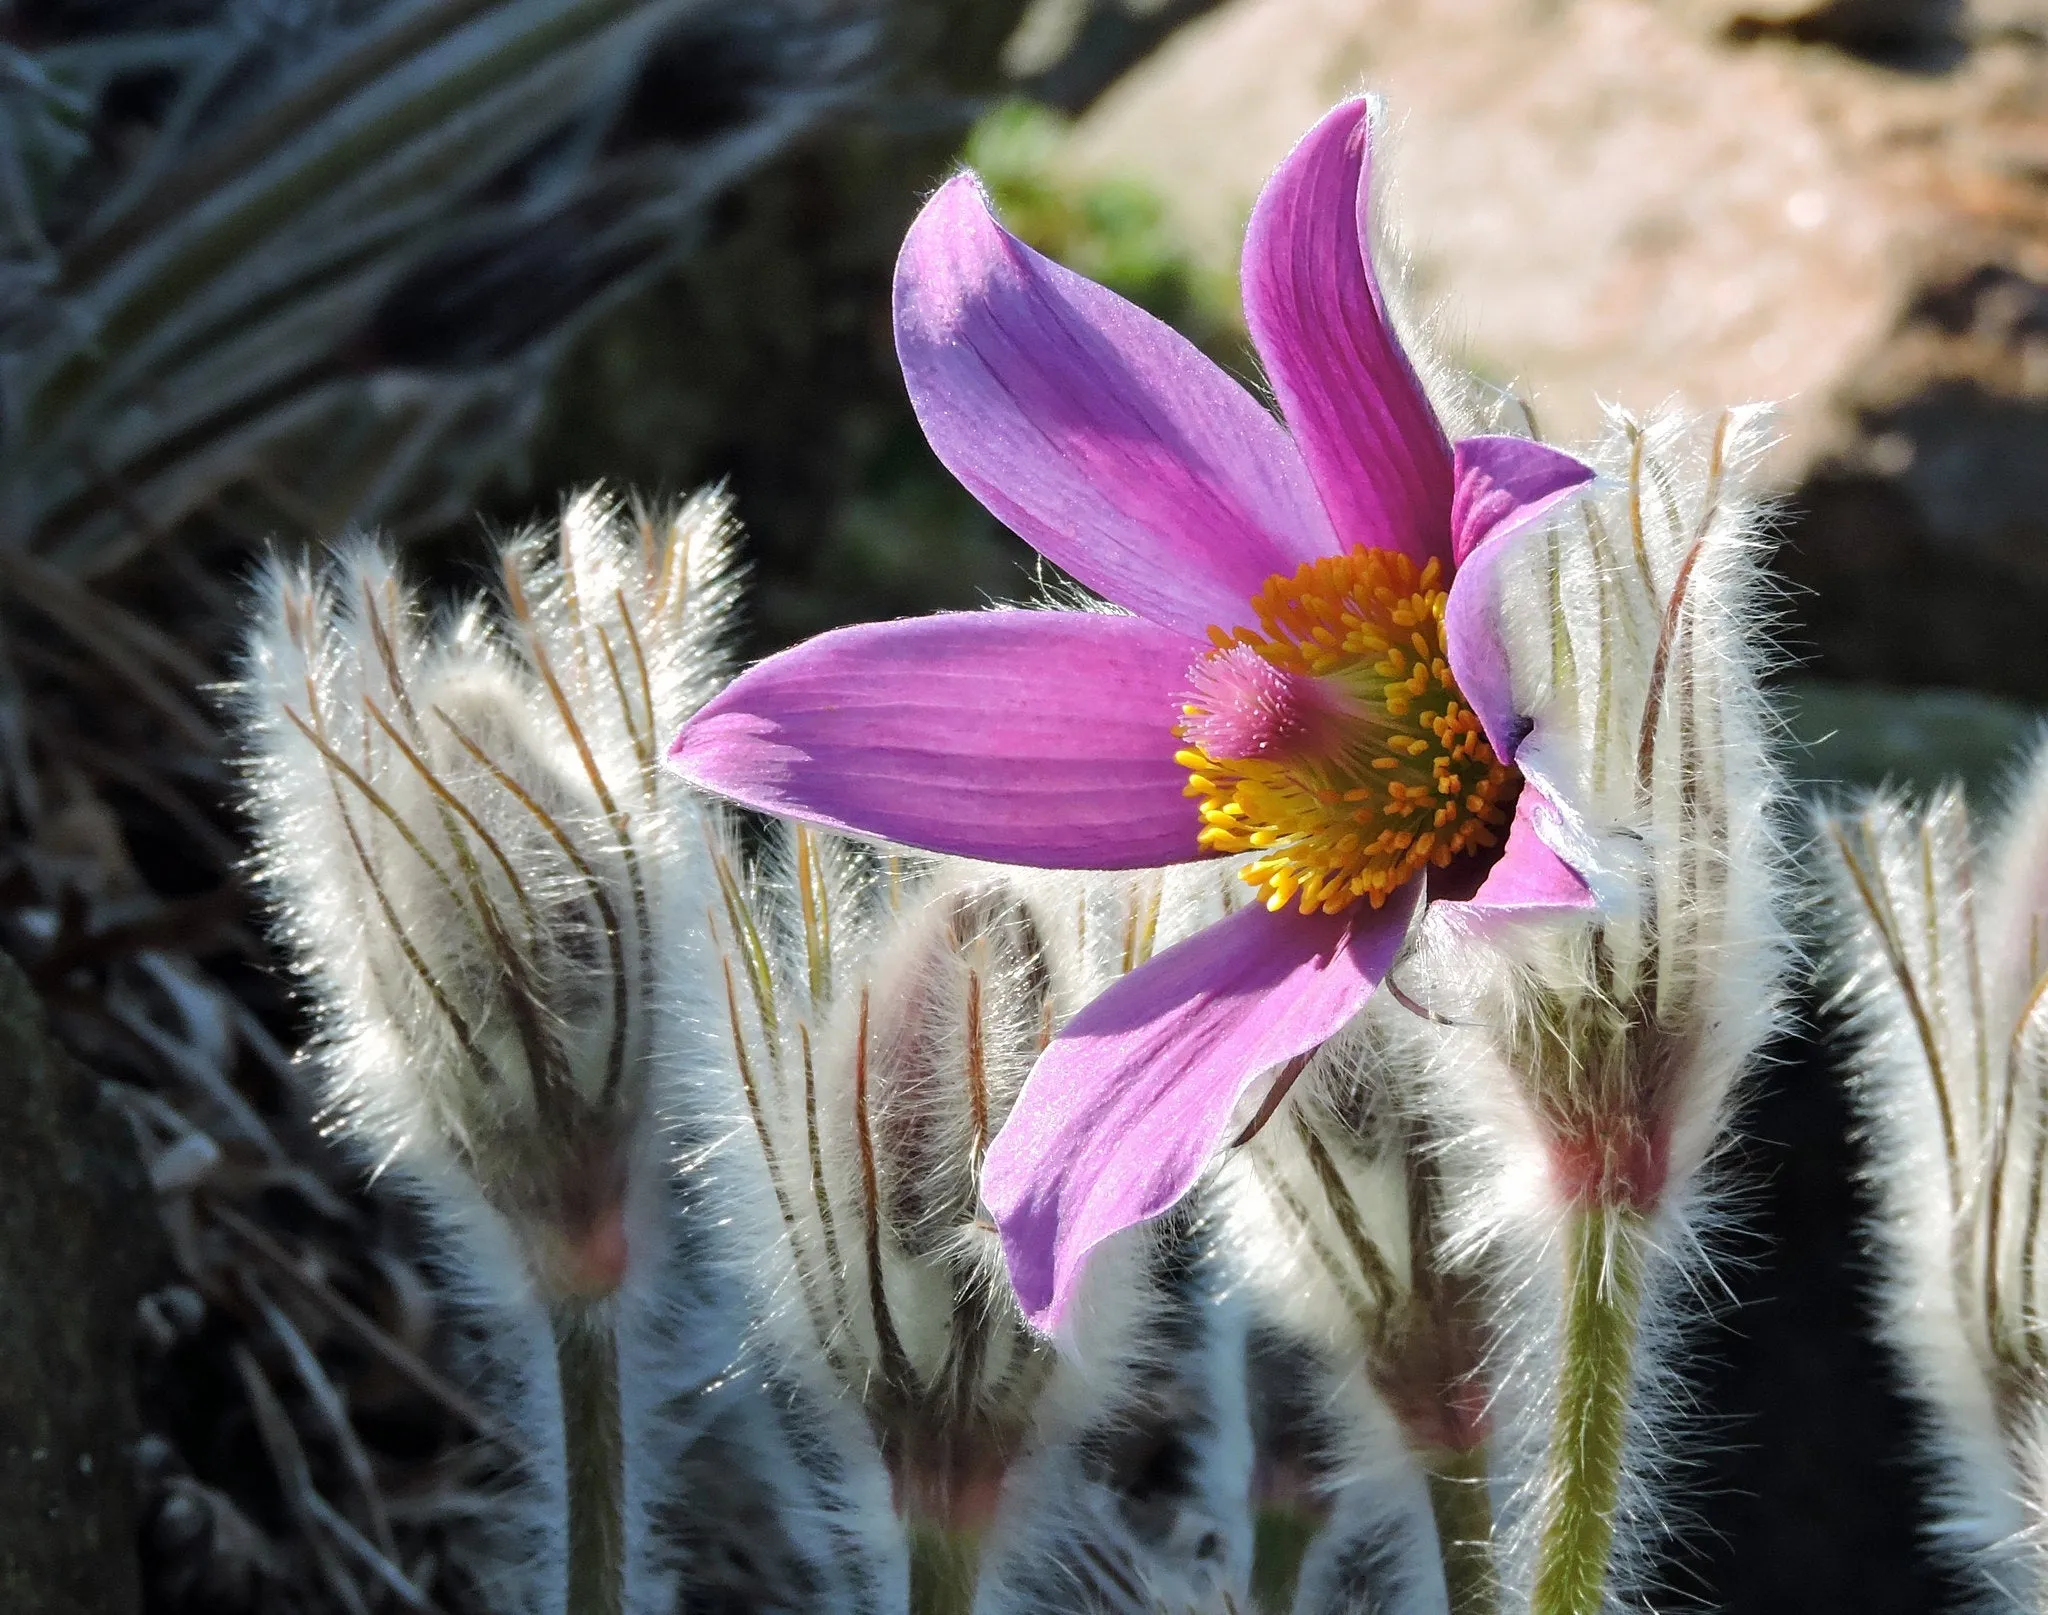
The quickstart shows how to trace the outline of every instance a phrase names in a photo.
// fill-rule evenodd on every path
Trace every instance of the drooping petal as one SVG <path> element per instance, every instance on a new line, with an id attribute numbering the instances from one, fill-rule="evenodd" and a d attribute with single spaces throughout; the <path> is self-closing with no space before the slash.
<path id="1" fill-rule="evenodd" d="M 1393 330 L 1370 258 L 1369 131 L 1365 102 L 1354 99 L 1335 108 L 1301 141 L 1265 186 L 1248 225 L 1242 264 L 1243 300 L 1249 329 L 1341 544 L 1398 549 L 1421 561 L 1450 555 L 1451 449 Z"/>
<path id="2" fill-rule="evenodd" d="M 1040 1329 L 1053 1329 L 1071 1301 L 1087 1256 L 1103 1239 L 1166 1211 L 1192 1186 L 1220 1146 L 1241 1100 L 1252 1085 L 1332 1036 L 1363 1006 L 1388 969 L 1415 912 L 1411 899 L 1374 911 L 1362 907 L 1334 917 L 1248 908 L 1175 946 L 1112 986 L 1077 1015 L 1040 1058 L 984 1165 L 983 1195 L 1002 1232 L 1011 1279 L 1028 1317 Z"/>
<path id="3" fill-rule="evenodd" d="M 1525 781 L 1502 852 L 1464 905 L 1470 917 L 1482 922 L 1496 918 L 1527 919 L 1550 913 L 1574 913 L 1594 906 L 1595 896 L 1584 877 L 1546 840 L 1545 831 L 1562 821 L 1556 807 L 1537 785 Z"/>
<path id="4" fill-rule="evenodd" d="M 1595 470 L 1573 456 L 1538 442 L 1513 436 L 1480 436 L 1459 440 L 1454 451 L 1451 520 L 1452 559 L 1462 567 L 1476 549 L 1492 539 L 1503 538 L 1541 518 L 1559 504 L 1584 490 L 1595 478 Z"/>
<path id="5" fill-rule="evenodd" d="M 1155 622 L 1199 636 L 1208 626 L 1250 623 L 1249 598 L 1268 577 L 1334 551 L 1335 544 L 1297 449 L 1274 416 L 1183 337 L 1120 297 L 1038 254 L 999 227 L 973 177 L 962 175 L 943 185 L 913 224 L 898 261 L 894 293 L 897 349 L 915 411 L 936 455 L 986 507 L 1051 561 L 1109 599 Z"/>
<path id="6" fill-rule="evenodd" d="M 1452 516 L 1458 568 L 1445 607 L 1444 627 L 1449 663 L 1464 699 L 1479 718 L 1496 756 L 1511 763 L 1529 728 L 1530 718 L 1516 709 L 1510 661 L 1501 631 L 1499 594 L 1505 562 L 1515 553 L 1514 537 L 1590 485 L 1596 473 L 1577 459 L 1541 444 L 1513 437 L 1482 437 L 1462 440 L 1456 447 L 1456 490 Z"/>
<path id="7" fill-rule="evenodd" d="M 1197 857 L 1197 814 L 1182 794 L 1187 772 L 1173 762 L 1182 691 L 1202 645 L 1141 619 L 1082 612 L 987 611 L 857 626 L 822 634 L 749 670 L 690 720 L 671 748 L 668 762 L 692 783 L 760 810 L 934 851 L 1040 867 L 1109 869 L 1160 865 Z"/>

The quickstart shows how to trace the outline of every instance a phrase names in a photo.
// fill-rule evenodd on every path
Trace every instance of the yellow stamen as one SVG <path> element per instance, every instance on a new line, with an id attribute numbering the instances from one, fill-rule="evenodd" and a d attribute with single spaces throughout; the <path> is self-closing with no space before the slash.
<path id="1" fill-rule="evenodd" d="M 1240 873 L 1275 911 L 1297 901 L 1302 913 L 1337 913 L 1362 898 L 1376 908 L 1424 867 L 1443 867 L 1463 853 L 1497 845 L 1520 781 L 1514 771 L 1498 762 L 1451 675 L 1445 645 L 1443 568 L 1435 559 L 1420 569 L 1400 552 L 1360 548 L 1270 578 L 1252 602 L 1261 630 L 1211 628 L 1211 663 L 1247 646 L 1275 670 L 1324 682 L 1327 705 L 1342 716 L 1259 758 L 1217 757 L 1190 741 L 1175 759 L 1191 773 L 1186 795 L 1199 801 L 1199 844 L 1218 855 L 1258 853 Z M 1196 705 L 1180 734 L 1201 733 L 1205 708 Z"/>

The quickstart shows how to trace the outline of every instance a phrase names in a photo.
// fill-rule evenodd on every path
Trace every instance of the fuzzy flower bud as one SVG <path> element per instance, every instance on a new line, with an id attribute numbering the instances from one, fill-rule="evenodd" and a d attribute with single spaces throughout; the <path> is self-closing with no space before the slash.
<path id="1" fill-rule="evenodd" d="M 1375 1017 L 1340 1044 L 1327 1045 L 1285 1108 L 1229 1158 L 1230 1210 L 1247 1278 L 1264 1300 L 1266 1314 L 1346 1368 L 1361 1366 L 1417 1447 L 1463 1447 L 1483 1432 L 1483 1406 L 1456 1393 L 1477 1362 L 1437 1365 L 1430 1360 L 1439 1352 L 1454 1355 L 1447 1341 L 1421 1339 L 1439 1306 L 1431 1291 L 1441 1281 L 1434 1247 L 1442 1210 L 1420 1130 L 1379 1082 Z"/>
<path id="2" fill-rule="evenodd" d="M 364 544 L 344 552 L 326 577 L 276 563 L 267 574 L 242 697 L 263 877 L 323 1020 L 323 1059 L 337 1120 L 393 1165 L 458 1196 L 472 1188 L 512 1229 L 535 1285 L 551 1299 L 599 1298 L 619 1287 L 630 1259 L 629 1178 L 651 1146 L 652 1083 L 690 906 L 680 887 L 687 804 L 655 767 L 664 726 L 699 702 L 711 671 L 685 618 L 718 612 L 725 514 L 716 500 L 693 502 L 664 529 L 619 523 L 588 497 L 568 510 L 557 551 L 528 538 L 503 554 L 503 618 L 475 606 L 437 633 L 382 551 Z"/>
<path id="3" fill-rule="evenodd" d="M 1781 863 L 1769 814 L 1779 790 L 1766 745 L 1754 514 L 1735 491 L 1738 462 L 1753 446 L 1747 416 L 1726 414 L 1709 432 L 1618 417 L 1604 452 L 1605 488 L 1504 559 L 1494 607 L 1517 710 L 1536 721 L 1516 760 L 1526 780 L 1523 811 L 1592 889 L 1589 909 L 1476 919 L 1452 906 L 1435 908 L 1394 982 L 1414 1009 L 1397 1063 L 1422 1073 L 1452 1195 L 1448 1260 L 1496 1276 L 1493 1334 L 1516 1345 L 1492 1390 L 1503 1440 L 1535 1473 L 1507 1546 L 1528 1552 L 1529 1597 L 1542 1615 L 1595 1615 L 1631 1545 L 1627 1528 L 1643 1502 L 1631 1454 L 1643 1449 L 1645 1336 L 1667 1277 L 1652 1256 L 1690 1251 L 1694 1193 L 1726 1126 L 1734 1083 L 1776 1025 L 1788 952 L 1779 915 Z"/>
<path id="4" fill-rule="evenodd" d="M 2048 1357 L 2043 1350 L 2044 1185 L 2048 1172 L 2048 755 L 2037 755 L 2001 828 L 1980 835 L 1959 790 L 1949 789 L 1922 808 L 1880 796 L 1856 811 L 1823 816 L 1819 829 L 1838 912 L 1841 998 L 1860 1037 L 1853 1084 L 1867 1122 L 1880 1248 L 1886 1258 L 1885 1323 L 1944 1469 L 1945 1534 L 1991 1583 L 2025 1606 L 2038 1602 L 2048 1566 Z"/>
<path id="5" fill-rule="evenodd" d="M 1733 1082 L 1774 1026 L 1787 954 L 1778 909 L 1782 878 L 1770 812 L 1781 791 L 1765 739 L 1769 720 L 1758 682 L 1763 652 L 1754 508 L 1736 493 L 1742 459 L 1756 448 L 1753 417 L 1728 413 L 1707 433 L 1670 418 L 1643 425 L 1619 416 L 1604 455 L 1611 488 L 1522 550 L 1499 594 L 1518 708 L 1543 717 L 1516 761 L 1541 796 L 1538 830 L 1551 843 L 1571 848 L 1598 901 L 1582 917 L 1473 927 L 1447 909 L 1413 979 L 1435 991 L 1433 964 L 1494 964 L 1465 976 L 1484 985 L 1461 1007 L 1440 996 L 1431 1005 L 1480 1033 L 1434 1039 L 1468 1070 L 1450 1075 L 1449 1090 L 1491 1115 L 1505 1151 L 1524 1141 L 1509 1191 L 1529 1211 L 1598 1203 L 1648 1214 L 1679 1200 L 1721 1135 Z"/>
<path id="6" fill-rule="evenodd" d="M 502 554 L 502 595 L 435 626 L 381 549 L 358 543 L 323 574 L 279 563 L 267 570 L 240 696 L 262 873 L 285 941 L 318 1009 L 331 1121 L 418 1189 L 451 1233 L 451 1275 L 490 1310 L 492 1363 L 509 1382 L 532 1484 L 502 1512 L 497 1605 L 620 1615 L 654 1595 L 660 1493 L 685 1434 L 669 1425 L 717 1411 L 679 1392 L 723 1376 L 744 1333 L 736 1298 L 694 1277 L 712 1219 L 685 1217 L 670 1174 L 670 1121 L 688 1138 L 690 1070 L 704 1013 L 696 894 L 706 877 L 695 806 L 657 767 L 661 738 L 708 694 L 727 607 L 725 506 L 701 495 L 669 517 L 626 519 L 593 496 L 571 504 L 553 541 L 531 535 Z"/>
<path id="7" fill-rule="evenodd" d="M 1425 1123 L 1387 1085 L 1386 1013 L 1380 1011 L 1325 1048 L 1304 1072 L 1289 1104 L 1229 1159 L 1224 1179 L 1236 1253 L 1263 1332 L 1293 1347 L 1297 1401 L 1307 1412 L 1303 1464 L 1329 1510 L 1302 1564 L 1292 1608 L 1300 1615 L 1330 1615 L 1367 1606 L 1396 1611 L 1491 1611 L 1497 1598 L 1488 1471 L 1487 1347 L 1471 1279 L 1438 1261 L 1444 1192 Z"/>
<path id="8" fill-rule="evenodd" d="M 1245 1600 L 1250 1567 L 1249 1462 L 1241 1317 L 1227 1301 L 1201 1206 L 1121 1240 L 1099 1266 L 1058 1347 L 1030 1329 L 1004 1277 L 1001 1250 L 979 1192 L 979 1168 L 1031 1065 L 1062 1020 L 1105 981 L 1143 961 L 1198 903 L 1157 879 L 1021 883 L 967 866 L 909 869 L 799 829 L 750 881 L 730 853 L 720 857 L 724 895 L 710 922 L 727 955 L 728 1015 L 743 1109 L 734 1136 L 757 1147 L 756 1275 L 770 1358 L 859 1413 L 911 1547 L 912 1604 L 937 1595 L 987 1613 L 1139 1607 L 1221 1611 Z"/>

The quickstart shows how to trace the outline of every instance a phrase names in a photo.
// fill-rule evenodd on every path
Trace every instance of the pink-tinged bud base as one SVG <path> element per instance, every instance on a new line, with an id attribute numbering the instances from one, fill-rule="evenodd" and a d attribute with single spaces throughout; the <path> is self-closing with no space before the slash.
<path id="1" fill-rule="evenodd" d="M 1444 1385 L 1389 1382 L 1380 1386 L 1411 1447 L 1420 1453 L 1467 1454 L 1483 1450 L 1491 1432 L 1488 1384 L 1481 1375 L 1472 1372 Z"/>
<path id="2" fill-rule="evenodd" d="M 603 1209 L 570 1250 L 566 1276 L 572 1294 L 583 1299 L 599 1299 L 615 1293 L 626 1277 L 630 1254 L 623 1206 L 615 1203 Z"/>
<path id="3" fill-rule="evenodd" d="M 1565 1129 L 1551 1131 L 1546 1141 L 1550 1181 L 1563 1203 L 1576 1208 L 1601 1207 L 1644 1214 L 1653 1211 L 1665 1193 L 1670 1173 L 1670 1128 L 1662 1120 L 1619 1116 L 1584 1119 Z"/>

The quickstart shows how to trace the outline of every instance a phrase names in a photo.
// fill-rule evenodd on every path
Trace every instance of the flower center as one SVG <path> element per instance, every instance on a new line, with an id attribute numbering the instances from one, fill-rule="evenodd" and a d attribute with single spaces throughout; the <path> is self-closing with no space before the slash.
<path id="1" fill-rule="evenodd" d="M 1363 897 L 1375 908 L 1418 871 L 1497 844 L 1520 781 L 1511 768 L 1499 764 L 1451 675 L 1444 644 L 1442 566 L 1434 559 L 1421 569 L 1401 552 L 1359 547 L 1270 578 L 1252 602 L 1261 628 L 1210 629 L 1215 648 L 1191 669 L 1176 761 L 1191 771 L 1185 794 L 1200 801 L 1200 846 L 1219 855 L 1257 853 L 1240 873 L 1274 911 L 1296 902 L 1302 913 L 1337 913 Z"/>

